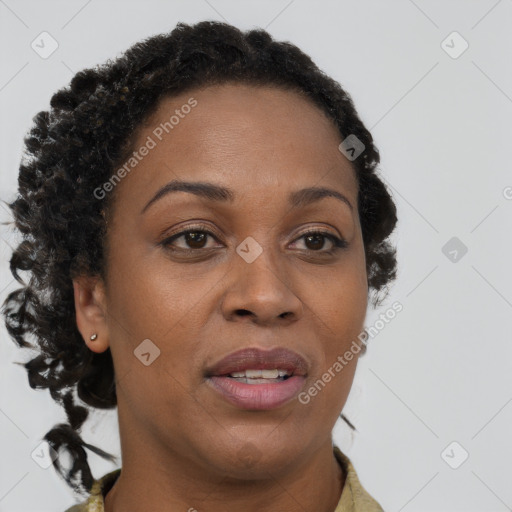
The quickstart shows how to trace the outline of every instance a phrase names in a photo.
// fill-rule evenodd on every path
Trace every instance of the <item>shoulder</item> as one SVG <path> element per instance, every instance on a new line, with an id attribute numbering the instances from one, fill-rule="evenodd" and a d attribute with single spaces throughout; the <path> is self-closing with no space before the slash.
<path id="1" fill-rule="evenodd" d="M 338 505 L 334 512 L 385 512 L 380 505 L 367 491 L 361 483 L 354 467 L 350 459 L 336 446 L 334 446 L 334 453 L 344 470 L 346 475 L 345 482 Z"/>
<path id="2" fill-rule="evenodd" d="M 74 505 L 64 511 L 65 512 L 104 512 L 104 499 L 117 480 L 121 472 L 121 468 L 118 468 L 103 475 L 101 478 L 94 480 L 89 495 L 85 501 Z"/>
<path id="3" fill-rule="evenodd" d="M 75 505 L 65 510 L 64 512 L 87 512 L 87 506 L 86 502 L 83 502 L 83 503 Z"/>
<path id="4" fill-rule="evenodd" d="M 65 512 L 104 512 L 104 504 L 103 497 L 97 496 L 90 494 L 88 498 L 84 501 L 80 503 L 74 505 L 64 511 Z"/>

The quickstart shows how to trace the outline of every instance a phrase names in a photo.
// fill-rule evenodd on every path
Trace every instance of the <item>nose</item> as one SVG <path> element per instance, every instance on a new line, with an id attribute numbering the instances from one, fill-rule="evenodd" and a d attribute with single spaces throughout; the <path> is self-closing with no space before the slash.
<path id="1" fill-rule="evenodd" d="M 227 321 L 245 321 L 264 326 L 284 326 L 297 321 L 303 314 L 303 303 L 294 291 L 292 285 L 286 277 L 285 273 L 273 260 L 270 251 L 265 250 L 253 261 L 249 263 L 236 254 L 235 261 L 226 282 L 229 283 L 222 302 L 222 312 Z"/>

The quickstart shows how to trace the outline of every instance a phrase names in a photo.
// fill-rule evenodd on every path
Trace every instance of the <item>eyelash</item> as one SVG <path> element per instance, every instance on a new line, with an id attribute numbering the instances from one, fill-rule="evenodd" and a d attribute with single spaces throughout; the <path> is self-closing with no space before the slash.
<path id="1" fill-rule="evenodd" d="M 194 225 L 172 235 L 163 240 L 160 244 L 170 251 L 185 253 L 197 253 L 206 250 L 205 248 L 194 249 L 172 248 L 171 243 L 182 236 L 192 232 L 206 234 L 218 241 L 216 236 L 205 225 Z M 332 255 L 339 250 L 347 248 L 348 244 L 345 239 L 341 239 L 329 232 L 313 228 L 312 229 L 302 234 L 293 241 L 295 241 L 303 238 L 309 235 L 321 235 L 331 241 L 333 245 L 332 250 L 307 250 L 308 252 L 328 255 Z"/>

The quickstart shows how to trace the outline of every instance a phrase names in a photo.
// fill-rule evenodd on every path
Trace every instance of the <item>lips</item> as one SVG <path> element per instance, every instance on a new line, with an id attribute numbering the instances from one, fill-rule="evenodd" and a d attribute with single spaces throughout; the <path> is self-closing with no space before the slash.
<path id="1" fill-rule="evenodd" d="M 230 354 L 206 370 L 206 377 L 219 376 L 226 376 L 234 372 L 239 372 L 252 369 L 257 370 L 266 370 L 281 369 L 286 370 L 292 375 L 297 375 L 302 376 L 306 375 L 308 369 L 308 365 L 304 358 L 297 353 L 291 350 L 283 348 L 277 348 L 270 350 L 265 350 L 254 348 L 240 350 Z"/>
<path id="2" fill-rule="evenodd" d="M 277 348 L 270 350 L 252 348 L 238 351 L 230 354 L 206 370 L 206 381 L 218 396 L 239 409 L 250 410 L 267 410 L 279 408 L 296 398 L 306 381 L 306 377 L 309 366 L 303 357 L 293 351 L 283 348 Z M 286 372 L 286 377 L 272 378 L 265 379 L 237 378 L 236 372 L 246 372 L 246 378 L 250 374 L 249 370 L 278 370 Z M 275 372 L 271 372 L 264 375 L 275 376 Z"/>

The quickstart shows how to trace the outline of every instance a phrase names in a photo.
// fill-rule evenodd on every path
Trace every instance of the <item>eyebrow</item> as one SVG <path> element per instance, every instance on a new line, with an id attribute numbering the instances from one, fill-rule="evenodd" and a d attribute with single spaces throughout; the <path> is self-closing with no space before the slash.
<path id="1" fill-rule="evenodd" d="M 174 192 L 187 192 L 211 201 L 233 202 L 235 194 L 231 189 L 216 184 L 205 182 L 190 182 L 178 180 L 172 180 L 157 191 L 157 192 L 142 209 L 141 214 L 145 213 L 149 207 L 163 197 Z M 288 198 L 290 205 L 294 208 L 303 207 L 327 197 L 333 197 L 344 203 L 353 211 L 353 206 L 345 195 L 333 189 L 322 187 L 308 187 L 291 193 Z"/>

